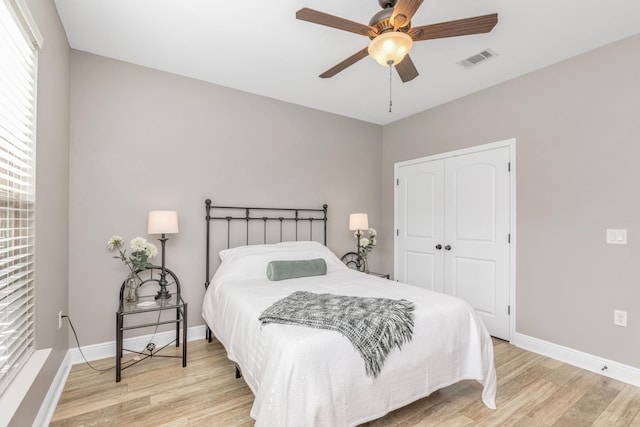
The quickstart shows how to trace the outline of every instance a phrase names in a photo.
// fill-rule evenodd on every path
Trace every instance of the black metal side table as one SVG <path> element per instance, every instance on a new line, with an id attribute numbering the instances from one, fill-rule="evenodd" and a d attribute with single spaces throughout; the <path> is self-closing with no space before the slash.
<path id="1" fill-rule="evenodd" d="M 372 275 L 386 279 L 390 279 L 390 275 L 385 273 L 378 273 L 369 271 L 365 271 L 365 263 L 356 252 L 348 252 L 341 257 L 342 262 L 346 264 L 350 268 Z"/>
<path id="2" fill-rule="evenodd" d="M 390 274 L 384 273 L 378 273 L 369 271 L 367 274 L 372 275 L 386 279 L 390 279 Z"/>
<path id="3" fill-rule="evenodd" d="M 168 288 L 171 292 L 170 298 L 156 298 L 156 294 L 148 292 L 158 290 L 162 271 L 161 267 L 154 266 L 137 271 L 142 281 L 140 288 L 140 295 L 137 303 L 126 302 L 123 296 L 126 281 L 121 285 L 119 307 L 116 313 L 116 382 L 120 382 L 122 370 L 134 365 L 150 357 L 159 357 L 182 358 L 182 367 L 186 367 L 187 363 L 187 304 L 180 295 L 180 284 L 175 274 L 168 269 L 164 269 Z M 175 346 L 180 347 L 180 329 L 182 329 L 182 356 L 164 355 L 156 354 L 161 350 L 172 343 L 159 348 L 150 343 L 142 352 L 123 348 L 123 339 L 124 331 L 128 330 L 151 327 L 155 327 L 165 324 L 175 324 L 176 328 Z M 125 326 L 124 322 L 125 316 L 135 317 L 144 313 L 159 312 L 165 310 L 175 310 L 175 318 L 160 321 L 160 313 L 156 321 L 143 323 L 136 323 Z M 122 358 L 124 350 L 139 354 L 140 358 L 122 367 Z"/>
<path id="4" fill-rule="evenodd" d="M 364 271 L 365 264 L 360 257 L 356 252 L 348 252 L 341 257 L 341 261 L 346 264 L 349 268 L 354 269 L 358 271 Z"/>

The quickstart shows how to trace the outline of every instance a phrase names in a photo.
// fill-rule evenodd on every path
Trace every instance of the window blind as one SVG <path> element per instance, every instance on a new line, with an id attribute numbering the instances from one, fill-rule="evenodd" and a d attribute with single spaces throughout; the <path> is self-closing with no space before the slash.
<path id="1" fill-rule="evenodd" d="M 0 92 L 0 394 L 5 390 L 12 379 L 28 359 L 34 348 L 34 230 L 35 172 L 35 104 L 37 61 L 37 50 L 31 27 L 33 20 L 26 9 L 23 1 L 9 0 L 0 0 Z"/>

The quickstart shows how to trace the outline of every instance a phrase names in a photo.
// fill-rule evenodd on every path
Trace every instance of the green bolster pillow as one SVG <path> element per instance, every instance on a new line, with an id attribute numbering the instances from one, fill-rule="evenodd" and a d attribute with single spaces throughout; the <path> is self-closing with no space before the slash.
<path id="1" fill-rule="evenodd" d="M 274 281 L 303 277 L 325 275 L 327 271 L 326 261 L 322 258 L 316 258 L 318 259 L 302 260 L 292 260 L 272 261 L 268 263 L 267 270 L 267 276 L 269 280 Z"/>

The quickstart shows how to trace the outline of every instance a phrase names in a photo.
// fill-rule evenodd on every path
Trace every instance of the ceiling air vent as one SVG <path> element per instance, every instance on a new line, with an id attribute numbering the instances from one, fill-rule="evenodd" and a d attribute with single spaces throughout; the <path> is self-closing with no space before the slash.
<path id="1" fill-rule="evenodd" d="M 477 65 L 482 62 L 498 55 L 496 52 L 489 49 L 485 49 L 479 53 L 471 56 L 463 60 L 458 62 L 458 64 L 466 68 L 470 68 Z"/>

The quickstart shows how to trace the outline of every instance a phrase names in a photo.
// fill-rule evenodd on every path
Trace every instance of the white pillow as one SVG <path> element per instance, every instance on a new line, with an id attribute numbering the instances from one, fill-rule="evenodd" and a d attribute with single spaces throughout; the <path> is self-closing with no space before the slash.
<path id="1" fill-rule="evenodd" d="M 220 251 L 219 256 L 222 261 L 220 268 L 226 276 L 241 277 L 252 277 L 267 278 L 267 266 L 270 261 L 283 260 L 299 260 L 319 258 L 323 258 L 327 265 L 327 273 L 347 268 L 339 258 L 325 246 L 318 242 L 312 241 L 301 241 L 297 242 L 285 242 L 273 244 L 241 246 Z"/>

